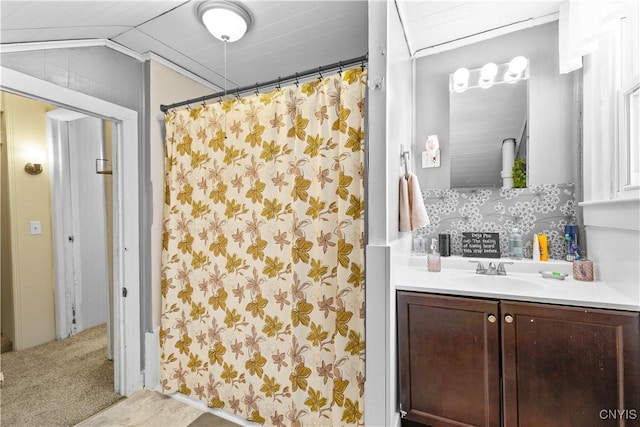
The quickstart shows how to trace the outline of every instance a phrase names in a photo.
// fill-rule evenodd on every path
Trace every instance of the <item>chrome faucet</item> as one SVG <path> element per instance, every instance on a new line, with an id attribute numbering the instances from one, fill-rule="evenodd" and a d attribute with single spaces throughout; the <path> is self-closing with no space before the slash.
<path id="1" fill-rule="evenodd" d="M 477 262 L 476 273 L 482 275 L 489 275 L 506 276 L 507 274 L 506 270 L 504 266 L 506 264 L 513 264 L 513 262 L 500 262 L 496 268 L 495 262 L 490 262 L 487 268 L 485 269 L 484 265 L 479 261 L 470 260 L 469 262 L 473 263 Z"/>
<path id="2" fill-rule="evenodd" d="M 482 263 L 483 262 L 477 261 L 472 260 L 468 261 L 471 263 L 475 263 L 477 262 L 476 273 L 477 274 L 485 274 L 486 272 L 486 270 Z"/>

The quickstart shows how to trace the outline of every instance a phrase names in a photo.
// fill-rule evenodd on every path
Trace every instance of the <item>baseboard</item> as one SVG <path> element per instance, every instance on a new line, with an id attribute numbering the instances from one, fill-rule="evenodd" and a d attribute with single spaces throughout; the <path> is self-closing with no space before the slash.
<path id="1" fill-rule="evenodd" d="M 211 408 L 207 407 L 202 401 L 196 400 L 180 393 L 173 393 L 168 396 L 202 411 L 211 413 L 219 417 L 243 427 L 263 427 L 259 424 L 255 423 L 246 420 L 240 417 L 223 410 Z"/>

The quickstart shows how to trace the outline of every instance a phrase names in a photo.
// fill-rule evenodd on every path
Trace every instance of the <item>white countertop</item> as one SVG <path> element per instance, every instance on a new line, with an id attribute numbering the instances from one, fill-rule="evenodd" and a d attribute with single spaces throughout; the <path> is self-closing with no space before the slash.
<path id="1" fill-rule="evenodd" d="M 413 256 L 405 263 L 392 265 L 392 275 L 396 290 L 401 290 L 476 297 L 544 303 L 634 311 L 640 311 L 640 302 L 622 293 L 601 281 L 585 282 L 574 280 L 571 274 L 572 263 L 562 261 L 554 261 L 539 263 L 528 260 L 518 260 L 512 265 L 506 265 L 507 276 L 491 276 L 475 274 L 475 264 L 470 263 L 471 258 L 453 257 L 442 257 L 442 272 L 429 272 L 426 267 L 426 256 L 417 257 Z M 569 274 L 564 280 L 543 278 L 538 271 L 555 271 Z M 488 263 L 511 262 L 511 259 L 473 259 L 482 262 L 486 269 Z"/>

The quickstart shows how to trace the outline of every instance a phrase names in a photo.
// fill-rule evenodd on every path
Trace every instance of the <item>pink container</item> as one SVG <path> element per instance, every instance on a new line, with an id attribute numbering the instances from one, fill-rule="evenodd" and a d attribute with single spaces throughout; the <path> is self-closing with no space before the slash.
<path id="1" fill-rule="evenodd" d="M 583 259 L 581 260 L 573 260 L 573 276 L 575 280 L 584 281 L 594 281 L 594 268 L 592 260 Z"/>

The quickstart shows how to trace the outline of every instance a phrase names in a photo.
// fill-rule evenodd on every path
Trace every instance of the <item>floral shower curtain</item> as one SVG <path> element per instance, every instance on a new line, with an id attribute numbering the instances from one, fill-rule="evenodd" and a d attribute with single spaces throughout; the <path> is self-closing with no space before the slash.
<path id="1" fill-rule="evenodd" d="M 257 423 L 278 426 L 363 425 L 364 353 L 364 102 L 366 69 L 357 67 L 332 76 L 254 96 L 169 112 L 166 116 L 166 174 L 162 271 L 161 370 L 163 392 L 178 392 L 198 398 L 214 408 L 221 408 Z"/>

